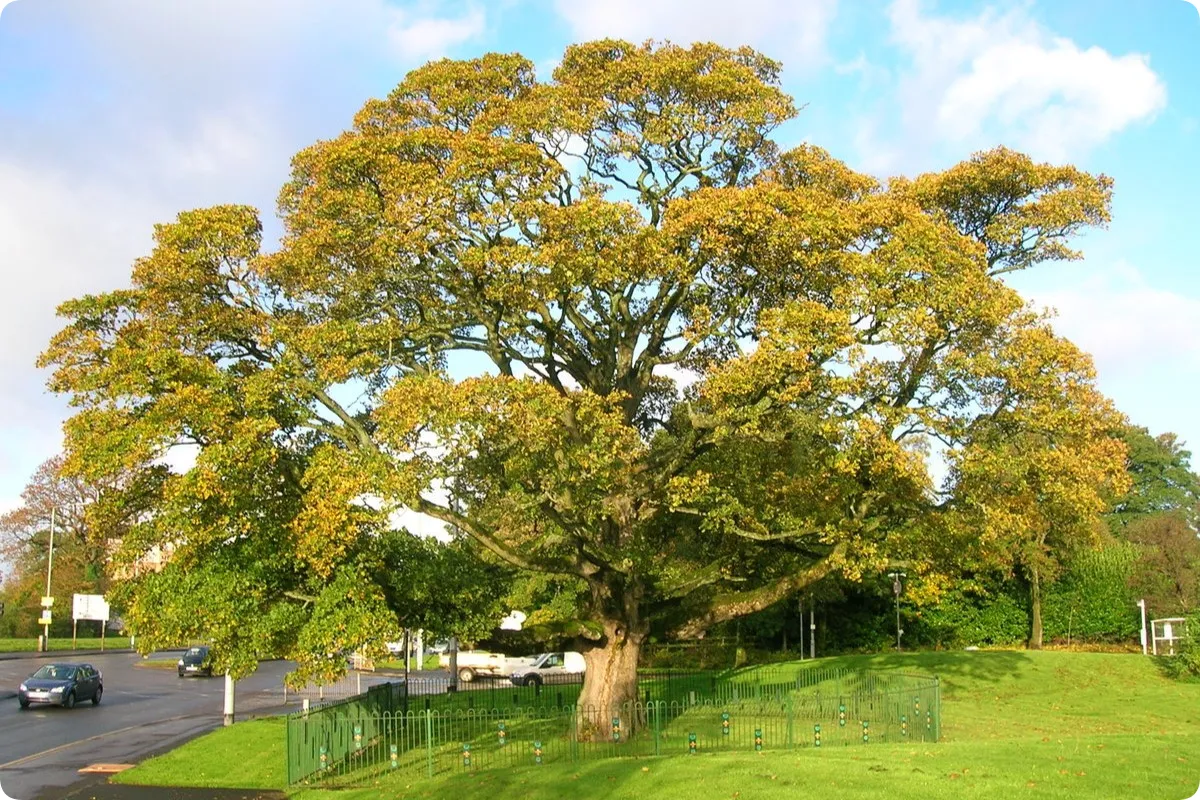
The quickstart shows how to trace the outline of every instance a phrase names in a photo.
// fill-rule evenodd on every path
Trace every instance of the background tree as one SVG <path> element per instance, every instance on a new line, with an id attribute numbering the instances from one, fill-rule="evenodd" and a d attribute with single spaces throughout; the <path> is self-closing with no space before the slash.
<path id="1" fill-rule="evenodd" d="M 1184 615 L 1200 609 L 1200 538 L 1178 511 L 1150 515 L 1130 523 L 1125 529 L 1127 540 L 1139 547 L 1140 555 L 1129 581 L 1130 588 L 1147 602 L 1151 612 L 1155 617 Z"/>
<path id="2" fill-rule="evenodd" d="M 1200 606 L 1200 518 L 1200 478 L 1191 468 L 1190 453 L 1172 432 L 1152 436 L 1146 428 L 1126 424 L 1118 433 L 1128 447 L 1127 468 L 1131 481 L 1129 490 L 1115 499 L 1107 520 L 1114 535 L 1137 546 L 1140 555 L 1129 578 L 1129 587 L 1146 600 L 1156 615 L 1186 614 Z"/>
<path id="3" fill-rule="evenodd" d="M 1191 454 L 1173 432 L 1167 432 L 1154 437 L 1143 426 L 1125 425 L 1120 428 L 1118 434 L 1128 449 L 1127 466 L 1131 481 L 1129 490 L 1114 500 L 1111 511 L 1106 517 L 1116 536 L 1126 536 L 1125 529 L 1142 518 L 1162 513 L 1173 513 L 1195 532 L 1200 532 L 1200 476 L 1192 471 L 1190 460 Z"/>
<path id="4" fill-rule="evenodd" d="M 537 81 L 530 61 L 512 54 L 433 63 L 413 72 L 385 99 L 367 102 L 348 132 L 299 153 L 279 202 L 286 233 L 277 252 L 262 253 L 257 212 L 233 205 L 189 212 L 156 229 L 154 251 L 135 265 L 131 289 L 71 301 L 61 308 L 69 322 L 42 359 L 78 410 L 67 426 L 73 471 L 92 476 L 145 461 L 181 440 L 201 446 L 195 468 L 165 483 L 160 510 L 138 541 L 177 540 L 181 580 L 214 562 L 246 585 L 271 587 L 263 618 L 299 616 L 312 628 L 288 634 L 303 669 L 315 668 L 336 637 L 353 644 L 389 618 L 378 549 L 395 511 L 406 506 L 441 520 L 490 560 L 583 587 L 575 614 L 588 650 L 581 704 L 610 709 L 635 699 L 637 657 L 653 623 L 687 636 L 767 607 L 833 573 L 855 578 L 901 557 L 920 572 L 959 549 L 1001 543 L 1000 528 L 1039 529 L 1043 496 L 1063 520 L 1089 520 L 1106 485 L 1120 479 L 1123 447 L 1106 436 L 1117 420 L 1094 386 L 1090 363 L 999 280 L 1003 273 L 1077 255 L 1065 243 L 1076 230 L 1108 220 L 1110 181 L 996 149 L 949 171 L 880 185 L 809 145 L 780 153 L 771 133 L 796 110 L 779 88 L 779 64 L 751 50 L 606 41 L 570 47 L 549 83 Z M 925 463 L 935 444 L 954 469 L 947 485 L 933 486 Z M 1006 476 L 1005 493 L 987 491 L 989 476 Z M 336 602 L 347 606 L 335 626 L 323 621 Z M 181 596 L 198 608 L 204 595 L 188 588 Z M 684 390 L 675 379 L 683 370 L 697 379 Z"/>
<path id="5" fill-rule="evenodd" d="M 0 517 L 0 558 L 11 566 L 4 585 L 11 634 L 33 635 L 35 627 L 45 589 L 52 511 L 54 524 L 52 593 L 58 597 L 51 633 L 61 634 L 71 631 L 70 601 L 74 593 L 106 593 L 110 582 L 109 557 L 145 505 L 140 500 L 143 487 L 133 481 L 133 473 L 122 471 L 94 480 L 64 473 L 65 456 L 56 456 L 41 464 L 22 492 L 22 505 Z M 121 495 L 124 504 L 108 502 L 111 496 Z"/>

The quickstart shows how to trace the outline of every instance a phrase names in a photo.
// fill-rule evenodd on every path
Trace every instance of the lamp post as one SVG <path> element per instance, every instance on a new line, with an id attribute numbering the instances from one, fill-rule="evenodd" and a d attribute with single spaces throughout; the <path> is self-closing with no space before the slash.
<path id="1" fill-rule="evenodd" d="M 816 630 L 815 617 L 815 604 L 810 594 L 809 611 L 810 618 L 809 633 L 810 658 L 815 660 L 815 634 Z M 803 626 L 803 618 L 801 622 Z"/>
<path id="2" fill-rule="evenodd" d="M 900 623 L 900 610 L 899 601 L 902 590 L 902 579 L 906 577 L 906 573 L 902 572 L 889 572 L 888 574 L 893 580 L 892 588 L 895 598 L 896 620 L 896 646 L 898 651 L 901 650 L 901 637 L 903 632 Z"/>

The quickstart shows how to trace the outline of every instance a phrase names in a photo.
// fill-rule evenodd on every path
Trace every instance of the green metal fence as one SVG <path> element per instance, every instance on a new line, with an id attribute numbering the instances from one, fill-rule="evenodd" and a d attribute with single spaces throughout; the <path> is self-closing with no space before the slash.
<path id="1" fill-rule="evenodd" d="M 289 784 L 360 785 L 393 773 L 406 781 L 456 771 L 624 757 L 685 756 L 718 751 L 814 748 L 909 741 L 936 742 L 940 737 L 940 698 L 937 678 L 905 673 L 802 670 L 789 675 L 760 670 L 749 674 L 690 674 L 667 679 L 643 677 L 641 694 L 651 699 L 608 709 L 548 705 L 472 708 L 451 704 L 462 699 L 451 696 L 444 707 L 413 703 L 414 710 L 404 711 L 398 688 L 369 700 L 349 701 L 291 715 L 286 722 Z"/>

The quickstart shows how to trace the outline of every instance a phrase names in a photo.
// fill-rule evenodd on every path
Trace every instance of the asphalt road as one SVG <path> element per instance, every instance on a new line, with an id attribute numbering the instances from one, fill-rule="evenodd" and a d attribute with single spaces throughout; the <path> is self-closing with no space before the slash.
<path id="1" fill-rule="evenodd" d="M 129 763 L 222 724 L 224 678 L 178 678 L 175 671 L 135 667 L 142 658 L 129 653 L 116 655 L 66 656 L 58 660 L 90 663 L 103 673 L 104 695 L 99 707 L 85 701 L 72 710 L 35 706 L 22 711 L 14 697 L 0 700 L 0 785 L 9 796 L 21 800 L 54 797 L 59 790 L 81 779 L 78 769 L 97 763 Z M 266 662 L 254 674 L 236 684 L 237 710 L 240 716 L 253 713 L 277 713 L 283 710 L 282 676 L 293 666 L 287 662 Z M 45 660 L 20 659 L 0 662 L 0 698 L 10 693 Z"/>

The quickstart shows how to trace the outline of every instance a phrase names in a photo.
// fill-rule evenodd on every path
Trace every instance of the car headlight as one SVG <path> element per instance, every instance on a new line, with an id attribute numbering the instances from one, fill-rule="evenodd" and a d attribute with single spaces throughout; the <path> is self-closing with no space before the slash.
<path id="1" fill-rule="evenodd" d="M 50 689 L 51 693 L 61 693 L 64 691 L 65 687 L 61 686 L 57 686 Z"/>
<path id="2" fill-rule="evenodd" d="M 178 662 L 178 666 L 184 666 L 184 662 L 181 658 Z"/>
<path id="3" fill-rule="evenodd" d="M 22 683 L 19 687 L 19 691 L 22 692 L 27 692 L 28 688 L 26 684 Z"/>

